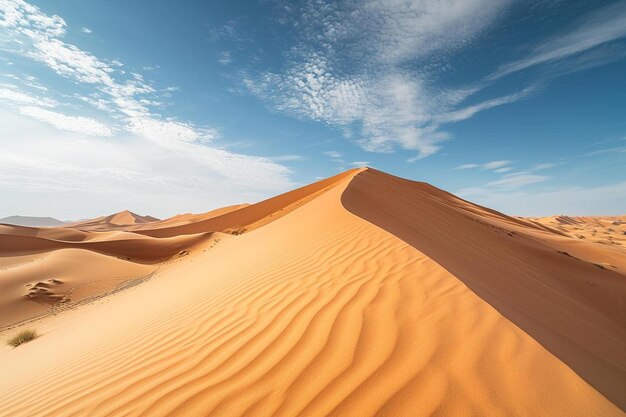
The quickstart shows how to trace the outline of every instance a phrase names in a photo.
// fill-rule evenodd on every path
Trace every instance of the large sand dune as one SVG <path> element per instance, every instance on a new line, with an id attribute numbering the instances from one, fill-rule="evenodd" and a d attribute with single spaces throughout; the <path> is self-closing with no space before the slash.
<path id="1" fill-rule="evenodd" d="M 20 253 L 10 252 L 11 244 L 3 243 L 3 260 L 32 256 L 31 264 L 0 270 L 0 282 L 29 282 L 52 273 L 52 265 L 63 266 L 87 253 L 81 270 L 95 273 L 105 262 L 116 261 L 115 268 L 149 268 L 153 277 L 127 289 L 27 324 L 39 332 L 39 338 L 15 348 L 0 346 L 0 416 L 154 416 L 175 415 L 208 416 L 623 416 L 626 396 L 626 252 L 621 248 L 571 238 L 546 226 L 476 206 L 426 184 L 403 180 L 371 169 L 353 170 L 266 201 L 194 220 L 189 218 L 157 226 L 154 222 L 132 231 L 106 233 L 71 231 L 63 240 L 60 231 L 4 230 L 0 243 L 18 238 Z M 185 238 L 185 257 L 173 250 L 167 260 L 131 261 L 117 258 L 100 246 L 132 241 L 138 245 Z M 2 291 L 3 302 L 35 303 Z M 14 328 L 0 334 L 7 338 L 19 329 Z"/>

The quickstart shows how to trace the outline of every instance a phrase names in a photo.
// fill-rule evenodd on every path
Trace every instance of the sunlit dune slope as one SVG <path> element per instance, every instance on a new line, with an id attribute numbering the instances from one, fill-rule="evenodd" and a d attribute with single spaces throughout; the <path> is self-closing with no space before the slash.
<path id="1" fill-rule="evenodd" d="M 605 262 L 621 249 L 577 241 L 576 255 L 558 252 L 569 238 L 536 225 L 468 203 L 426 184 L 402 180 L 372 169 L 350 171 L 321 183 L 225 214 L 230 217 L 160 230 L 165 237 L 211 230 L 208 225 L 247 229 L 196 248 L 192 254 L 166 264 L 150 280 L 101 300 L 34 323 L 41 336 L 17 348 L 0 347 L 0 415 L 21 416 L 408 416 L 623 416 L 624 371 L 624 271 L 621 265 L 598 267 L 593 262 Z"/>
<path id="2" fill-rule="evenodd" d="M 181 214 L 162 220 L 148 224 L 140 225 L 131 228 L 130 230 L 164 228 L 189 224 L 196 223 L 223 215 L 242 208 L 249 206 L 249 204 L 241 204 L 239 205 L 235 205 L 223 207 L 207 212 L 199 214 L 190 214 L 192 213 Z"/>
<path id="3" fill-rule="evenodd" d="M 6 326 L 36 317 L 47 312 L 53 312 L 92 296 L 107 292 L 132 279 L 145 276 L 154 271 L 155 267 L 107 256 L 87 250 L 77 249 L 60 249 L 48 252 L 16 256 L 3 256 L 0 260 L 0 319 L 0 326 Z"/>
<path id="4" fill-rule="evenodd" d="M 187 224 L 163 228 L 151 229 L 146 227 L 135 232 L 157 237 L 166 237 L 215 231 L 237 234 L 260 227 L 283 216 L 314 198 L 343 180 L 352 176 L 359 169 L 353 169 L 329 178 L 263 201 L 250 206 L 245 206 L 218 216 L 212 216 L 207 219 Z"/>
<path id="5" fill-rule="evenodd" d="M 186 255 L 195 247 L 207 245 L 218 236 L 212 233 L 189 235 L 161 239 L 127 232 L 102 232 L 84 231 L 66 228 L 40 228 L 0 225 L 0 328 L 64 308 L 70 307 L 75 303 L 113 290 L 129 281 L 144 277 L 154 272 L 166 261 Z"/>

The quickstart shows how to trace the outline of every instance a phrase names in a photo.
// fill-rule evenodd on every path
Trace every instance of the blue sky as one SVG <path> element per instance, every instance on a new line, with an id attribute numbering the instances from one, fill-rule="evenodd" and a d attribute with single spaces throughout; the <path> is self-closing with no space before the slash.
<path id="1" fill-rule="evenodd" d="M 124 209 L 164 217 L 183 212 L 202 212 L 224 205 L 256 201 L 356 166 L 367 165 L 407 178 L 429 182 L 472 201 L 515 215 L 584 214 L 626 214 L 626 1 L 404 0 L 312 1 L 118 1 L 54 0 L 42 1 L 0 0 L 0 217 L 16 214 L 74 219 L 106 214 Z"/>

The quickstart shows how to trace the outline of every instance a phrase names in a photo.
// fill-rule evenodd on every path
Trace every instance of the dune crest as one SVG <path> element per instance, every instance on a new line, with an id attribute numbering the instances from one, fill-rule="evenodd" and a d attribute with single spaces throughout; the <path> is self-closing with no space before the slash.
<path id="1" fill-rule="evenodd" d="M 38 338 L 18 348 L 0 347 L 0 415 L 21 416 L 412 416 L 623 416 L 624 370 L 625 265 L 620 260 L 621 248 L 575 240 L 527 220 L 514 218 L 465 201 L 429 185 L 401 179 L 370 169 L 353 170 L 265 201 L 188 223 L 122 232 L 136 237 L 137 242 L 208 235 L 211 239 L 191 244 L 188 255 L 162 262 L 152 279 L 102 300 L 37 321 Z M 85 235 L 79 244 L 94 240 Z M 27 239 L 29 230 L 17 229 Z"/>

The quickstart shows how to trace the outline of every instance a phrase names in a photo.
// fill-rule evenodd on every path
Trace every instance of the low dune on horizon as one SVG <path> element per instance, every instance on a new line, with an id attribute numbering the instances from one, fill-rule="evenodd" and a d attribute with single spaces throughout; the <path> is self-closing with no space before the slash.
<path id="1" fill-rule="evenodd" d="M 0 226 L 0 416 L 527 416 L 625 416 L 626 401 L 626 216 L 586 217 L 560 216 L 524 218 L 511 216 L 472 203 L 423 182 L 410 181 L 370 168 L 357 168 L 257 203 L 230 206 L 199 214 L 184 214 L 161 220 L 127 211 L 54 227 Z M 37 338 L 14 348 L 3 342 L 24 330 L 36 330 Z"/>
<path id="2" fill-rule="evenodd" d="M 529 217 L 528 220 L 544 225 L 563 233 L 573 238 L 589 240 L 601 244 L 622 246 L 626 247 L 626 215 L 618 216 L 577 216 L 557 215 L 559 216 L 535 217 Z"/>

